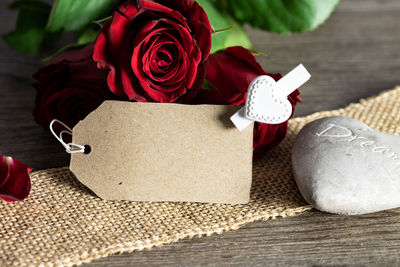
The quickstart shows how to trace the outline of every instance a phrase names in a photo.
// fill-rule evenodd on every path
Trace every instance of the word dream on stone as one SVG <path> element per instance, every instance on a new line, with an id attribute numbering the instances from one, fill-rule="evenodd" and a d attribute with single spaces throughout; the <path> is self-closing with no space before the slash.
<path id="1" fill-rule="evenodd" d="M 325 212 L 350 215 L 370 213 L 388 209 L 400 207 L 400 136 L 375 131 L 365 124 L 355 119 L 344 117 L 330 117 L 314 121 L 305 126 L 298 135 L 294 143 L 292 153 L 292 162 L 294 175 L 299 189 L 305 200 L 318 209 Z"/>

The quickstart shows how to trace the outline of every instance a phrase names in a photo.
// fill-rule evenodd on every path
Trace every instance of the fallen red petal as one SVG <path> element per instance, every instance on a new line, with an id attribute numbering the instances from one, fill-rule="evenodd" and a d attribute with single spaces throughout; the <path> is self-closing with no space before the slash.
<path id="1" fill-rule="evenodd" d="M 31 187 L 31 183 L 29 173 L 31 172 L 32 168 L 21 162 L 10 157 L 4 156 L 0 156 L 0 199 L 11 202 L 20 201 L 28 197 Z"/>

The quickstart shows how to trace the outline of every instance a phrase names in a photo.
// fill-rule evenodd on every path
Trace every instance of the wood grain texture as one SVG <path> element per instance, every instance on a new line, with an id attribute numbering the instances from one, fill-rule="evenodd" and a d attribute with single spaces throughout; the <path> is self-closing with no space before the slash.
<path id="1" fill-rule="evenodd" d="M 186 239 L 160 248 L 128 254 L 117 255 L 95 261 L 87 266 L 189 265 L 323 265 L 327 264 L 374 265 L 380 264 L 395 265 L 400 264 L 400 212 L 399 209 L 367 215 L 350 217 L 326 214 L 316 211 L 293 217 L 249 224 L 238 230 L 203 238 Z M 342 107 L 361 98 L 371 96 L 400 84 L 400 0 L 344 0 L 338 7 L 334 14 L 324 25 L 312 32 L 282 36 L 263 32 L 246 27 L 254 44 L 254 49 L 266 53 L 266 57 L 257 58 L 267 71 L 285 73 L 301 61 L 313 75 L 309 82 L 301 89 L 303 104 L 298 106 L 295 115 L 299 116 L 318 111 Z M 31 113 L 34 104 L 35 90 L 30 86 L 32 73 L 41 65 L 40 59 L 44 54 L 35 57 L 20 54 L 8 48 L 4 43 L 0 41 L 0 154 L 11 155 L 37 169 L 41 169 L 68 165 L 69 160 L 62 147 L 33 121 Z M 12 29 L 17 15 L 5 9 L 11 0 L 1 1 L 0 18 L 0 33 L 4 33 Z"/>

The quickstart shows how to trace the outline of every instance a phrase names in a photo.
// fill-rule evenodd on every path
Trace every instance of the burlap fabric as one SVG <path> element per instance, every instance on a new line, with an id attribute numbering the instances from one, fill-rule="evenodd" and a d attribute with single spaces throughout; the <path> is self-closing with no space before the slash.
<path id="1" fill-rule="evenodd" d="M 245 205 L 201 204 L 197 203 L 144 203 L 121 201 L 104 201 L 100 199 L 79 183 L 67 168 L 53 169 L 35 172 L 31 174 L 33 187 L 29 198 L 21 203 L 12 203 L 0 202 L 0 266 L 57 265 L 71 265 L 86 262 L 118 252 L 129 252 L 173 242 L 186 237 L 201 236 L 236 229 L 246 223 L 261 219 L 273 219 L 279 216 L 290 216 L 310 209 L 299 194 L 291 173 L 290 157 L 291 145 L 298 131 L 307 123 L 321 117 L 339 115 L 348 116 L 361 120 L 377 130 L 400 135 L 400 86 L 375 98 L 367 99 L 343 109 L 317 113 L 306 117 L 291 119 L 287 137 L 281 145 L 273 150 L 261 161 L 255 162 L 251 198 L 251 202 Z"/>

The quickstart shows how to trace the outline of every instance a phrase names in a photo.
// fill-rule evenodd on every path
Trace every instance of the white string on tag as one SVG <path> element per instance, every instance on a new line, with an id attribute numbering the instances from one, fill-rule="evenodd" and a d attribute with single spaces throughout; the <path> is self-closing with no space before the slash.
<path id="1" fill-rule="evenodd" d="M 231 116 L 231 120 L 240 132 L 255 121 L 270 124 L 279 124 L 289 119 L 292 112 L 292 106 L 287 98 L 291 93 L 306 82 L 311 76 L 302 64 L 300 64 L 277 82 L 269 76 L 265 75 L 258 76 L 250 83 L 247 94 L 245 106 Z"/>
<path id="2" fill-rule="evenodd" d="M 74 153 L 85 153 L 85 146 L 80 145 L 72 143 L 65 143 L 63 139 L 63 134 L 67 134 L 71 136 L 72 136 L 72 129 L 67 126 L 66 124 L 59 120 L 55 119 L 53 119 L 50 124 L 49 127 L 51 132 L 58 141 L 62 144 L 65 149 L 67 153 L 71 154 Z M 59 134 L 59 135 L 56 134 L 54 129 L 53 126 L 56 122 L 63 126 L 67 130 L 62 130 Z"/>

